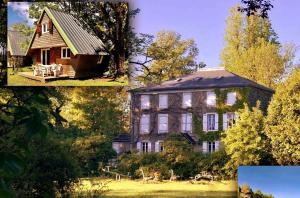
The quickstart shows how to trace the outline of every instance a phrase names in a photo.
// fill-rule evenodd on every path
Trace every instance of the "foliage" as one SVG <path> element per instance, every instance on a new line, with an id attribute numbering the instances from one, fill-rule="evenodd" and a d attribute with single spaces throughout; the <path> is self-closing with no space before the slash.
<path id="1" fill-rule="evenodd" d="M 240 187 L 239 188 L 239 197 L 242 198 L 274 198 L 274 196 L 262 193 L 261 190 L 256 190 L 254 193 L 253 191 L 248 184 L 244 184 Z"/>
<path id="2" fill-rule="evenodd" d="M 0 19 L 1 17 L 0 24 L 0 85 L 2 86 L 7 84 L 7 68 L 6 70 L 7 65 L 6 56 L 7 40 L 7 6 L 6 1 L 1 1 L 0 4 Z"/>
<path id="3" fill-rule="evenodd" d="M 241 12 L 246 12 L 247 16 L 249 16 L 254 15 L 258 13 L 260 17 L 265 18 L 269 18 L 268 13 L 273 7 L 273 5 L 271 3 L 272 0 L 241 0 L 241 2 L 246 6 L 241 8 L 240 9 Z"/>
<path id="4" fill-rule="evenodd" d="M 239 117 L 234 126 L 230 127 L 226 132 L 225 136 L 222 141 L 224 142 L 225 148 L 226 153 L 230 156 L 230 159 L 226 166 L 227 170 L 231 176 L 235 176 L 237 169 L 239 165 L 257 165 L 263 163 L 268 157 L 267 153 L 269 152 L 269 142 L 264 132 L 264 119 L 262 111 L 259 108 L 259 102 L 256 107 L 252 108 L 252 110 L 245 104 L 244 108 L 238 111 Z"/>
<path id="5" fill-rule="evenodd" d="M 102 136 L 98 135 L 87 135 L 89 136 L 79 137 L 75 139 L 73 144 L 72 145 L 72 150 L 76 153 L 76 157 L 79 159 L 79 163 L 84 175 L 87 176 L 99 176 L 99 169 L 102 163 L 103 164 L 107 164 L 109 159 L 111 159 L 116 156 L 115 152 L 112 148 L 112 142 L 107 140 L 107 139 Z"/>
<path id="6" fill-rule="evenodd" d="M 136 62 L 132 62 L 133 64 L 136 63 L 142 67 L 138 70 L 144 73 L 139 76 L 138 80 L 146 84 L 151 83 L 160 83 L 161 81 L 168 80 L 190 73 L 196 70 L 197 66 L 195 62 L 195 58 L 198 54 L 198 50 L 195 43 L 193 39 L 182 40 L 180 34 L 175 32 L 162 31 L 157 33 L 156 39 L 152 42 L 149 42 L 149 38 L 144 40 L 148 43 L 150 43 L 145 50 L 144 55 L 146 59 L 145 63 Z"/>
<path id="7" fill-rule="evenodd" d="M 272 148 L 272 154 L 279 164 L 284 165 L 296 165 L 300 163 L 300 149 L 299 145 L 300 125 L 300 69 L 293 71 L 293 73 L 286 81 L 279 85 L 274 96 L 273 97 L 268 109 L 268 115 L 266 121 L 266 132 L 268 136 L 271 140 Z"/>
<path id="8" fill-rule="evenodd" d="M 277 40 L 277 36 L 273 29 L 270 21 L 268 18 L 264 18 L 256 14 L 248 16 L 244 16 L 241 12 L 238 11 L 238 6 L 231 8 L 231 13 L 227 20 L 227 26 L 225 36 L 226 45 L 221 54 L 222 64 L 225 68 L 232 72 L 240 75 L 271 88 L 276 87 L 276 84 L 280 79 L 290 65 L 293 58 L 295 50 L 291 50 L 292 46 L 286 49 L 279 44 Z"/>
<path id="9" fill-rule="evenodd" d="M 21 45 L 21 49 L 24 53 L 28 49 L 30 42 L 30 38 L 34 32 L 34 28 L 31 27 L 25 23 L 16 23 L 11 26 L 12 30 L 21 32 L 24 36 L 28 38 L 28 39 L 19 45 Z"/>

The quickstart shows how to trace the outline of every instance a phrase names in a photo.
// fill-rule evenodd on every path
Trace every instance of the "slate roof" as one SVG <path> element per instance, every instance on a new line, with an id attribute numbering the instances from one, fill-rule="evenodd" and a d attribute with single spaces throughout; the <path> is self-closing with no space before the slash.
<path id="1" fill-rule="evenodd" d="M 218 88 L 241 87 L 253 87 L 267 91 L 272 93 L 275 92 L 271 89 L 255 82 L 228 71 L 223 68 L 218 68 L 216 69 L 203 69 L 199 71 L 192 74 L 186 75 L 176 79 L 162 82 L 160 85 L 149 86 L 135 89 L 130 91 L 135 92 L 141 92 L 162 91 L 176 90 L 199 89 L 207 89 Z"/>
<path id="2" fill-rule="evenodd" d="M 30 37 L 26 36 L 19 31 L 9 30 L 8 31 L 8 44 L 9 42 L 8 50 L 10 50 L 11 55 L 18 56 L 26 56 L 26 49 L 22 49 L 21 47 L 22 43 L 27 42 L 25 41 L 30 41 Z"/>
<path id="3" fill-rule="evenodd" d="M 51 19 L 54 25 L 61 36 L 74 55 L 80 54 L 83 55 L 109 55 L 105 51 L 105 47 L 102 41 L 91 32 L 88 31 L 75 17 L 70 14 L 66 13 L 53 9 L 45 7 L 41 16 L 38 22 L 39 24 L 42 19 L 42 17 L 45 13 Z M 31 45 L 37 33 L 35 33 L 31 41 Z"/>
<path id="4" fill-rule="evenodd" d="M 130 134 L 121 134 L 119 135 L 113 139 L 113 142 L 130 142 L 130 138 L 131 138 Z"/>

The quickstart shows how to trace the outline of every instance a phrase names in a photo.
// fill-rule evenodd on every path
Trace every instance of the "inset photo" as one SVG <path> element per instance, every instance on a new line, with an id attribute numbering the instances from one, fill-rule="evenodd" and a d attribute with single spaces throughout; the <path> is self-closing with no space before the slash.
<path id="1" fill-rule="evenodd" d="M 128 49 L 127 44 L 128 38 L 128 28 L 129 22 L 128 17 L 129 5 L 125 2 L 107 2 L 66 1 L 62 2 L 37 2 L 33 3 L 25 2 L 8 2 L 8 44 L 7 48 L 8 54 L 8 85 L 11 86 L 128 86 Z"/>
<path id="2" fill-rule="evenodd" d="M 239 198 L 300 198 L 300 190 L 299 186 L 300 182 L 300 166 L 240 166 L 238 170 Z"/>

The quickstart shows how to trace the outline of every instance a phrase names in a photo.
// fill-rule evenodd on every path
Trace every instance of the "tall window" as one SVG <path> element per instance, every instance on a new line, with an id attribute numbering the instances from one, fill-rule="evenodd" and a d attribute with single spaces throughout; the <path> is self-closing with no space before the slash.
<path id="1" fill-rule="evenodd" d="M 140 133 L 148 133 L 150 132 L 149 128 L 150 130 L 150 115 L 143 114 L 141 117 L 140 122 Z"/>
<path id="2" fill-rule="evenodd" d="M 227 95 L 227 103 L 226 101 L 227 105 L 231 105 L 230 106 L 235 104 L 236 100 L 236 92 L 229 92 Z"/>
<path id="3" fill-rule="evenodd" d="M 212 131 L 216 130 L 215 123 L 216 121 L 215 114 L 207 114 L 207 129 L 208 131 Z"/>
<path id="4" fill-rule="evenodd" d="M 186 132 L 192 132 L 192 114 L 188 113 L 190 114 L 182 114 L 181 129 L 181 131 L 185 133 Z"/>
<path id="5" fill-rule="evenodd" d="M 207 106 L 215 106 L 216 104 L 216 94 L 213 92 L 207 92 L 207 99 L 206 103 L 207 101 Z"/>
<path id="6" fill-rule="evenodd" d="M 159 114 L 158 117 L 158 133 L 167 133 L 168 131 L 168 114 Z"/>
<path id="7" fill-rule="evenodd" d="M 168 108 L 168 95 L 166 94 L 160 94 L 159 97 L 159 107 L 160 109 L 164 109 Z"/>
<path id="8" fill-rule="evenodd" d="M 43 25 L 42 23 L 42 33 L 50 32 L 48 30 L 48 23 L 44 23 Z"/>
<path id="9" fill-rule="evenodd" d="M 235 113 L 227 113 L 227 128 L 232 127 L 235 123 L 236 119 L 235 121 Z"/>
<path id="10" fill-rule="evenodd" d="M 208 142 L 208 152 L 211 153 L 216 151 L 216 143 L 214 142 Z"/>
<path id="11" fill-rule="evenodd" d="M 150 107 L 150 96 L 148 95 L 141 95 L 141 109 L 149 109 Z"/>
<path id="12" fill-rule="evenodd" d="M 192 93 L 183 93 L 182 107 L 185 108 L 192 107 Z"/>
<path id="13" fill-rule="evenodd" d="M 141 144 L 142 148 L 142 152 L 145 153 L 149 152 L 150 148 L 149 150 L 149 143 L 147 142 L 142 142 L 142 146 Z"/>
<path id="14" fill-rule="evenodd" d="M 64 59 L 70 59 L 71 55 L 71 53 L 70 48 L 64 47 L 62 48 L 61 49 L 61 58 Z"/>
<path id="15" fill-rule="evenodd" d="M 163 141 L 159 140 L 160 141 L 156 141 L 155 144 L 155 152 L 162 152 L 164 150 Z"/>

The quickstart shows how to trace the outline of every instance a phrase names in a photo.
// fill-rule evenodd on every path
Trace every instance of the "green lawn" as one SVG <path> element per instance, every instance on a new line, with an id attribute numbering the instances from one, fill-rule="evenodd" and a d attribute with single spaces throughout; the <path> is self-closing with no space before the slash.
<path id="1" fill-rule="evenodd" d="M 128 80 L 124 77 L 123 79 L 121 78 L 114 81 L 112 79 L 104 78 L 99 78 L 87 79 L 83 80 L 75 79 L 57 80 L 45 83 L 44 83 L 26 78 L 12 73 L 12 68 L 8 68 L 8 86 L 127 86 L 128 84 Z M 32 71 L 30 67 L 24 67 L 19 70 L 19 72 L 25 72 Z"/>
<path id="2" fill-rule="evenodd" d="M 235 181 L 209 182 L 200 182 L 196 184 L 192 184 L 187 181 L 183 181 L 171 182 L 167 181 L 155 183 L 145 183 L 139 180 L 122 180 L 119 182 L 114 180 L 107 184 L 108 190 L 104 195 L 104 197 L 111 198 L 118 198 L 122 197 L 133 198 L 157 198 L 155 197 L 164 198 L 186 197 L 205 198 L 203 197 L 213 198 L 237 198 L 237 185 Z M 86 192 L 92 192 L 93 186 L 95 191 L 97 188 L 97 182 L 108 181 L 101 179 L 95 179 L 90 180 L 81 180 L 81 186 L 76 188 L 76 191 L 82 195 Z"/>

